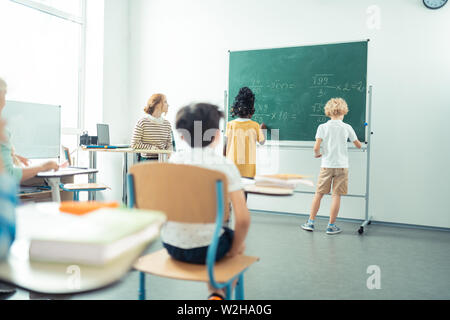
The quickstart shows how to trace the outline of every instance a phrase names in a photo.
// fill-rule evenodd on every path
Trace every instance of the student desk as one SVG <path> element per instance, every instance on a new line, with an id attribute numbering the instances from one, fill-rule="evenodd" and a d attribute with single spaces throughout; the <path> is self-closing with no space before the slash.
<path id="1" fill-rule="evenodd" d="M 254 180 L 245 178 L 242 178 L 241 180 L 244 186 L 244 191 L 246 199 L 247 199 L 248 194 L 256 194 L 270 196 L 291 196 L 295 193 L 293 189 L 280 188 L 274 187 L 266 187 L 256 186 Z"/>
<path id="2" fill-rule="evenodd" d="M 39 204 L 17 207 L 16 214 L 17 236 L 11 250 L 8 259 L 0 262 L 0 280 L 30 291 L 46 294 L 72 294 L 96 290 L 110 285 L 120 280 L 132 267 L 151 242 L 158 238 L 160 225 L 155 223 L 154 236 L 148 242 L 133 249 L 113 261 L 102 267 L 78 265 L 73 265 L 65 263 L 49 263 L 30 261 L 28 252 L 29 246 L 29 237 L 33 230 L 33 219 L 38 219 L 40 215 L 59 214 L 59 205 L 55 203 L 39 203 Z"/>
<path id="3" fill-rule="evenodd" d="M 66 168 L 65 169 L 61 169 L 57 171 L 42 172 L 37 175 L 38 178 L 44 178 L 47 182 L 51 188 L 52 192 L 52 200 L 57 203 L 61 202 L 60 191 L 60 183 L 62 177 L 66 177 L 78 175 L 95 175 L 99 171 L 95 169 Z"/>
<path id="4" fill-rule="evenodd" d="M 122 168 L 123 180 L 122 200 L 126 205 L 127 201 L 127 189 L 126 182 L 127 184 L 128 164 L 128 154 L 137 154 L 141 153 L 154 154 L 158 154 L 158 162 L 166 162 L 168 157 L 173 151 L 165 150 L 138 150 L 130 148 L 106 149 L 108 148 L 90 148 L 82 147 L 82 150 L 89 151 L 89 168 L 97 168 L 97 152 L 112 153 L 116 153 L 123 154 L 123 164 Z M 91 183 L 96 183 L 96 177 L 94 174 L 89 181 Z M 95 194 L 90 194 L 89 200 L 95 200 Z"/>

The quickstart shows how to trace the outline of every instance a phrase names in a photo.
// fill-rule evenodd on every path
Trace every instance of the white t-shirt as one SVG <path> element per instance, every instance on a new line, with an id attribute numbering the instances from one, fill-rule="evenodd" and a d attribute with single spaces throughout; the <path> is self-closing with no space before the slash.
<path id="1" fill-rule="evenodd" d="M 228 159 L 216 153 L 214 149 L 207 147 L 205 148 L 197 148 L 181 151 L 176 153 L 170 158 L 169 162 L 179 164 L 193 165 L 208 169 L 222 172 L 228 177 L 228 192 L 232 192 L 243 189 L 240 173 L 234 163 Z M 208 246 L 211 242 L 215 228 L 215 224 L 182 223 L 178 222 L 169 221 L 162 226 L 161 235 L 162 241 L 173 246 L 184 249 L 189 249 Z"/>
<path id="2" fill-rule="evenodd" d="M 347 168 L 349 167 L 347 143 L 349 139 L 351 143 L 357 140 L 356 134 L 352 127 L 340 120 L 331 120 L 326 123 L 319 126 L 316 135 L 316 139 L 322 139 L 322 161 L 321 168 Z"/>

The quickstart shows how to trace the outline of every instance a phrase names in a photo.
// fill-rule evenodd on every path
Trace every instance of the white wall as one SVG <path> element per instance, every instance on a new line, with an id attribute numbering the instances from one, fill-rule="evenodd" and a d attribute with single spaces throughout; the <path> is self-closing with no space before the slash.
<path id="1" fill-rule="evenodd" d="M 142 114 L 142 108 L 151 93 L 160 92 L 167 94 L 171 110 L 169 118 L 172 122 L 177 109 L 189 102 L 203 100 L 223 105 L 223 93 L 227 88 L 228 50 L 253 49 L 356 40 L 370 38 L 369 84 L 374 86 L 372 163 L 370 212 L 374 220 L 450 228 L 450 213 L 448 201 L 450 174 L 450 137 L 446 126 L 450 113 L 450 96 L 447 91 L 450 83 L 450 43 L 447 38 L 450 30 L 450 4 L 438 11 L 427 10 L 419 0 L 349 0 L 345 1 L 319 0 L 312 1 L 302 0 L 197 0 L 193 1 L 131 0 L 129 11 L 130 42 L 121 28 L 128 22 L 123 15 L 105 22 L 105 32 L 111 34 L 118 32 L 121 43 L 109 43 L 105 37 L 105 56 L 117 63 L 105 64 L 105 82 L 114 81 L 116 85 L 107 85 L 115 90 L 110 99 L 105 95 L 105 118 L 111 117 L 111 122 L 127 119 L 118 139 L 127 138 L 137 120 Z M 286 199 L 250 198 L 249 203 L 251 208 L 298 213 L 308 213 L 311 196 L 297 195 Z M 280 172 L 298 172 L 316 175 L 320 164 L 312 158 L 310 151 L 283 149 L 280 153 Z M 364 180 L 365 156 L 360 153 L 351 153 L 351 166 L 350 193 L 364 193 Z M 364 202 L 358 199 L 344 198 L 340 217 L 364 218 Z M 368 19 L 367 8 L 375 3 L 381 10 L 381 29 L 369 29 L 366 23 Z M 120 90 L 122 82 L 116 78 L 126 73 L 126 66 L 116 64 L 129 54 L 129 96 Z M 320 215 L 327 215 L 327 201 Z M 111 3 L 125 5 L 119 0 L 106 0 Z M 125 48 L 129 43 L 129 53 Z"/>
<path id="2" fill-rule="evenodd" d="M 130 134 L 127 125 L 129 121 L 128 109 L 129 103 L 128 89 L 129 79 L 129 68 L 128 64 L 129 58 L 129 0 L 104 0 L 104 37 L 103 84 L 103 99 L 102 122 L 110 125 L 110 141 L 114 144 L 120 144 L 129 143 L 129 138 Z M 96 180 L 111 187 L 111 190 L 106 191 L 99 194 L 98 199 L 122 201 L 122 155 L 118 154 L 110 154 L 98 153 L 97 166 L 99 173 Z"/>

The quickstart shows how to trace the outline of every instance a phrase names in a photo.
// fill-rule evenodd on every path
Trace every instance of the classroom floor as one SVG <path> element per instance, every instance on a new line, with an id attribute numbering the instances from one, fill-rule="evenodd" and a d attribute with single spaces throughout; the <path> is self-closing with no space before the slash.
<path id="1" fill-rule="evenodd" d="M 357 234 L 358 224 L 347 222 L 337 223 L 343 230 L 342 234 L 331 236 L 325 234 L 327 220 L 319 220 L 316 224 L 316 231 L 312 233 L 301 230 L 299 226 L 306 221 L 304 216 L 252 213 L 252 223 L 247 242 L 247 251 L 249 255 L 259 256 L 261 260 L 247 271 L 245 279 L 245 293 L 248 300 L 344 299 L 450 299 L 450 232 L 443 231 L 412 229 L 378 225 L 370 225 L 362 237 Z M 208 296 L 205 284 L 147 276 L 147 299 L 170 300 L 204 299 Z M 72 296 L 49 297 L 53 299 L 83 299 L 116 300 L 137 299 L 138 279 L 138 272 L 132 271 L 119 283 L 101 291 Z M 369 290 L 366 282 L 372 274 L 367 272 L 369 266 L 379 266 L 381 288 Z M 19 289 L 14 295 L 5 296 L 6 299 L 30 299 L 30 293 Z M 158 250 L 162 247 L 159 242 L 149 247 L 149 252 Z M 31 299 L 48 299 L 44 295 L 31 294 Z"/>

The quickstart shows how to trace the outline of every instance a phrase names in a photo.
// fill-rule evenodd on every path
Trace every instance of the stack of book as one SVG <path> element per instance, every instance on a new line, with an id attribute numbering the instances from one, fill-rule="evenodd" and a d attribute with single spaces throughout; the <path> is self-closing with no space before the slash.
<path id="1" fill-rule="evenodd" d="M 294 174 L 276 174 L 272 175 L 257 175 L 255 178 L 255 186 L 266 187 L 282 188 L 291 189 L 295 189 L 298 185 L 302 184 L 307 186 L 314 187 L 314 183 L 312 181 L 308 180 L 306 176 Z"/>
<path id="2" fill-rule="evenodd" d="M 78 264 L 102 266 L 118 258 L 123 254 L 139 246 L 150 243 L 159 233 L 160 228 L 165 221 L 165 215 L 159 212 L 140 210 L 103 208 L 81 216 L 62 213 L 56 216 L 46 216 L 39 220 L 37 225 L 33 227 L 34 231 L 30 238 L 30 247 L 29 252 L 30 260 L 35 261 Z"/>

